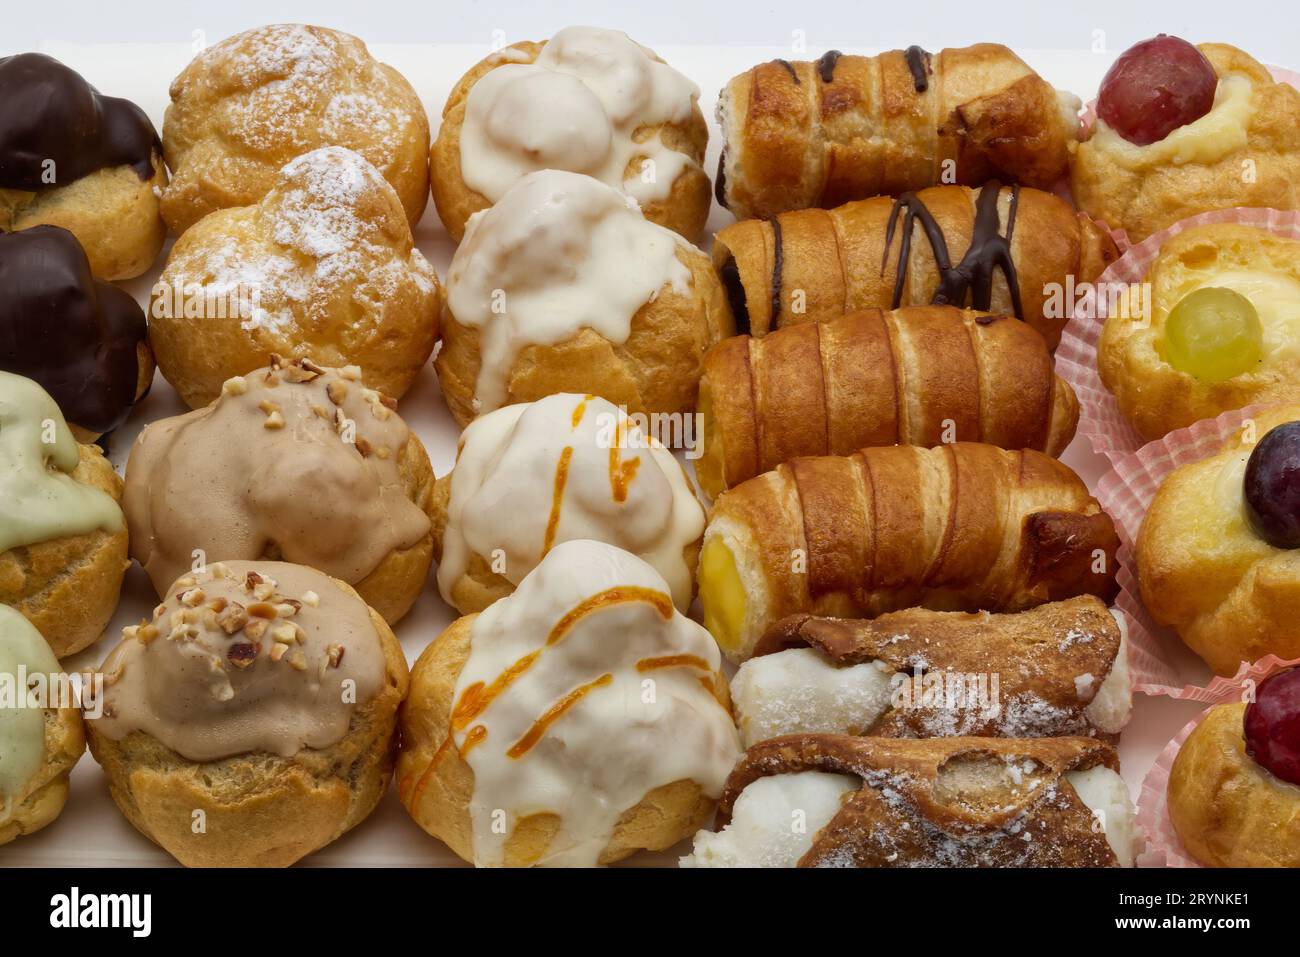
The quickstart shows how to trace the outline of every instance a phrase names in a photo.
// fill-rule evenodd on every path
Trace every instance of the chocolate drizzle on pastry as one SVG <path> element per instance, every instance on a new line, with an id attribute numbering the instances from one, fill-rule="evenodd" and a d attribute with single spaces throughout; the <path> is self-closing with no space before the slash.
<path id="1" fill-rule="evenodd" d="M 835 68 L 842 54 L 839 50 L 829 50 L 820 57 L 816 64 L 819 76 L 823 84 L 829 84 L 833 82 Z"/>
<path id="2" fill-rule="evenodd" d="M 931 54 L 919 46 L 913 45 L 907 48 L 904 54 L 905 59 L 913 80 L 914 88 L 917 93 L 925 92 L 928 88 L 928 77 L 931 70 Z"/>
<path id="3" fill-rule="evenodd" d="M 719 205 L 724 209 L 728 208 L 725 196 L 726 188 L 726 176 L 725 172 L 726 156 L 726 149 L 725 145 L 720 152 L 714 190 L 716 199 Z"/>
<path id="4" fill-rule="evenodd" d="M 941 281 L 930 303 L 987 310 L 991 307 L 994 271 L 1001 268 L 1008 285 L 1015 317 L 1024 321 L 1016 267 L 1011 254 L 1011 247 L 1020 187 L 1012 185 L 1005 236 L 1001 233 L 998 203 L 1002 187 L 998 181 L 990 181 L 979 192 L 970 244 L 960 263 L 953 265 L 942 228 L 920 198 L 913 192 L 901 193 L 895 201 L 888 222 L 881 272 L 885 270 L 900 216 L 903 220 L 901 244 L 895 278 L 891 308 L 899 308 L 902 301 L 911 249 L 914 224 L 919 221 L 931 248 Z"/>
<path id="5" fill-rule="evenodd" d="M 52 226 L 39 226 L 0 236 L 0 369 L 35 380 L 55 399 L 68 421 L 92 432 L 105 433 L 121 424 L 137 397 L 139 374 L 138 346 L 146 340 L 147 328 L 143 310 L 129 294 L 110 283 L 93 279 L 85 252 L 71 232 Z"/>
<path id="6" fill-rule="evenodd" d="M 773 230 L 773 239 L 774 245 L 771 302 L 771 311 L 770 326 L 775 327 L 781 310 L 782 281 L 784 262 L 783 239 L 781 225 L 778 217 L 774 217 L 771 221 Z"/>
<path id="7" fill-rule="evenodd" d="M 772 62 L 779 64 L 787 70 L 796 86 L 802 84 L 797 73 L 793 65 L 788 60 L 782 59 L 777 59 Z"/>
<path id="8" fill-rule="evenodd" d="M 101 95 L 77 73 L 51 57 L 31 52 L 0 59 L 0 187 L 36 192 L 57 185 L 66 185 L 100 169 L 130 165 L 143 181 L 153 176 L 153 154 L 161 154 L 160 140 L 151 122 L 141 108 L 126 100 Z"/>

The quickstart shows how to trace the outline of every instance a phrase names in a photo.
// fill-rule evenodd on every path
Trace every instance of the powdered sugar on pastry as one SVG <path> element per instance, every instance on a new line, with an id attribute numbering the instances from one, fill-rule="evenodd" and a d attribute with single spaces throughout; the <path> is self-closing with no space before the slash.
<path id="1" fill-rule="evenodd" d="M 452 724 L 454 743 L 475 774 L 470 809 L 475 864 L 496 866 L 505 860 L 505 845 L 520 820 L 537 814 L 556 814 L 560 825 L 540 863 L 555 866 L 595 866 L 621 815 L 641 802 L 651 790 L 679 781 L 695 781 L 707 796 L 716 798 L 739 753 L 736 728 L 713 692 L 721 657 L 706 631 L 673 609 L 665 581 L 645 562 L 608 544 L 575 540 L 557 545 L 511 595 L 494 603 L 472 623 L 470 655 L 457 679 Z"/>
<path id="2" fill-rule="evenodd" d="M 532 63 L 508 62 L 487 72 L 470 88 L 460 140 L 460 167 L 466 185 L 495 203 L 525 174 L 546 168 L 585 173 L 624 191 L 642 203 L 666 199 L 682 170 L 698 166 L 690 156 L 665 144 L 655 126 L 685 122 L 700 94 L 697 86 L 621 32 L 587 27 L 568 27 L 555 35 Z"/>
<path id="3" fill-rule="evenodd" d="M 634 201 L 589 176 L 552 170 L 527 174 L 491 208 L 473 215 L 448 271 L 448 306 L 457 323 L 480 329 L 481 361 L 476 390 L 480 413 L 498 408 L 505 401 L 510 371 L 521 350 L 530 345 L 554 345 L 588 327 L 615 344 L 627 341 L 635 313 L 667 286 L 682 295 L 689 295 L 692 273 L 678 258 L 678 244 L 686 245 L 675 233 L 643 219 Z"/>
<path id="4" fill-rule="evenodd" d="M 556 544 L 580 538 L 611 543 L 647 561 L 668 583 L 675 606 L 684 613 L 692 599 L 693 567 L 687 565 L 686 548 L 701 537 L 705 515 L 679 463 L 655 438 L 646 435 L 618 408 L 600 397 L 560 394 L 531 403 L 507 406 L 476 419 L 463 433 L 452 478 L 438 579 L 441 594 L 451 604 L 453 586 L 467 571 L 471 554 L 482 556 L 503 576 L 517 585 Z"/>

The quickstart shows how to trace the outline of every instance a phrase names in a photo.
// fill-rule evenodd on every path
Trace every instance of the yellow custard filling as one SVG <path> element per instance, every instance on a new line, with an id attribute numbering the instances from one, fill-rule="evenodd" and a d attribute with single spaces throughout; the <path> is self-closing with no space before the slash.
<path id="1" fill-rule="evenodd" d="M 738 651 L 746 617 L 747 601 L 733 553 L 719 536 L 707 541 L 702 551 L 699 572 L 699 593 L 703 608 L 704 624 L 724 652 Z"/>
<path id="2" fill-rule="evenodd" d="M 1213 106 L 1206 115 L 1173 131 L 1159 141 L 1143 146 L 1136 145 L 1125 140 L 1102 120 L 1098 119 L 1090 142 L 1096 148 L 1104 151 L 1126 169 L 1135 170 L 1163 164 L 1183 165 L 1190 163 L 1211 164 L 1247 145 L 1247 133 L 1254 110 L 1251 81 L 1242 75 L 1230 75 L 1221 79 L 1217 87 Z"/>

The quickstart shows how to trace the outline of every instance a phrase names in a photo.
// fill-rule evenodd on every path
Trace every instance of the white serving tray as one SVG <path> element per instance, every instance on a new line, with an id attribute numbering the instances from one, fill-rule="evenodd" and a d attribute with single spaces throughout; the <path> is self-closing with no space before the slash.
<path id="1" fill-rule="evenodd" d="M 0 848 L 0 866 L 176 866 L 172 858 L 138 833 L 115 808 L 98 765 L 87 753 L 73 772 L 71 795 L 62 816 L 47 829 Z M 141 105 L 160 130 L 170 81 L 189 61 L 193 52 L 188 44 L 77 45 L 50 43 L 40 48 L 76 69 L 106 94 L 128 98 Z M 414 824 L 391 788 L 374 814 L 342 839 L 303 861 L 301 866 L 458 866 L 460 859 Z M 715 173 L 719 143 L 713 112 L 717 92 L 731 76 L 772 57 L 815 59 L 823 50 L 792 51 L 789 47 L 661 46 L 655 52 L 701 86 L 701 105 L 712 128 L 706 170 Z M 485 45 L 372 44 L 372 54 L 403 72 L 423 99 L 435 136 L 445 98 L 461 74 L 490 51 Z M 1134 796 L 1157 753 L 1201 708 L 1193 703 L 1137 697 L 1132 720 L 1119 746 L 1123 775 Z M 458 430 L 442 399 L 431 363 L 402 401 L 399 412 L 423 440 L 438 476 L 453 464 Z M 1016 52 L 1054 85 L 1090 99 L 1114 55 L 1076 50 L 1021 49 Z M 134 564 L 128 573 L 119 610 L 104 640 L 69 661 L 69 669 L 96 665 L 116 642 L 122 627 L 148 616 L 158 600 L 141 568 Z M 411 612 L 395 630 L 411 662 L 454 617 L 454 611 L 440 600 L 432 574 L 425 591 Z M 151 393 L 111 439 L 110 458 L 120 473 L 139 430 L 150 421 L 187 411 L 167 382 L 158 374 Z M 443 278 L 454 248 L 431 203 L 416 232 L 416 243 Z M 1093 487 L 1109 465 L 1077 438 L 1061 457 Z M 167 251 L 149 273 L 125 285 L 145 306 Z M 686 843 L 669 853 L 636 855 L 626 865 L 673 866 Z M 733 220 L 730 214 L 715 204 L 708 225 L 708 235 Z M 1187 658 L 1185 681 L 1204 682 L 1209 672 Z M 933 50 L 946 45 L 943 38 L 920 35 L 915 41 Z M 843 52 L 873 54 L 878 48 L 852 47 Z M 23 51 L 0 48 L 0 56 Z"/>

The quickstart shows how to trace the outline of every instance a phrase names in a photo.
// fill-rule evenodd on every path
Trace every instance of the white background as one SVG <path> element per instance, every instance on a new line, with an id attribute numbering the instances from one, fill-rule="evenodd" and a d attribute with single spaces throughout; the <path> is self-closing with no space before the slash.
<path id="1" fill-rule="evenodd" d="M 624 29 L 701 85 L 703 110 L 711 118 L 717 91 L 729 77 L 771 57 L 814 58 L 827 48 L 866 53 L 917 43 L 931 50 L 983 41 L 1006 42 L 1053 84 L 1090 99 L 1112 58 L 1133 42 L 1159 32 L 1238 45 L 1266 63 L 1300 68 L 1295 11 L 1271 2 L 1187 3 L 1101 0 L 1077 5 L 942 0 L 920 3 L 801 2 L 784 4 L 671 0 L 619 4 L 584 0 L 544 3 L 493 2 L 399 3 L 371 0 L 303 3 L 230 1 L 210 4 L 72 3 L 26 6 L 21 17 L 9 17 L 0 40 L 0 55 L 30 50 L 49 52 L 79 70 L 105 93 L 134 99 L 160 128 L 170 80 L 189 61 L 196 41 L 209 43 L 264 22 L 305 21 L 348 31 L 366 40 L 375 56 L 397 67 L 421 94 L 435 132 L 445 97 L 458 77 L 499 43 L 547 37 L 566 24 L 581 23 Z M 172 859 L 138 835 L 113 807 L 98 767 L 88 755 L 77 766 L 69 805 L 56 825 L 0 849 L 0 865 L 170 864 Z M 391 790 L 373 817 L 304 864 L 450 864 L 457 859 L 410 821 Z M 1200 708 L 1188 703 L 1140 698 L 1120 748 L 1124 776 L 1135 796 L 1155 754 Z M 402 402 L 400 412 L 424 440 L 439 476 L 452 465 L 456 433 L 430 366 Z M 439 599 L 431 576 L 429 588 L 397 631 L 412 661 L 454 614 Z M 142 570 L 132 567 L 110 636 L 73 662 L 80 667 L 101 660 L 121 626 L 146 615 L 156 599 Z M 121 471 L 131 443 L 143 424 L 184 410 L 160 376 L 152 393 L 113 439 L 111 458 Z M 416 240 L 442 276 L 453 249 L 430 203 Z M 1093 485 L 1108 466 L 1077 440 L 1063 458 Z M 162 259 L 148 275 L 127 285 L 144 303 Z M 728 213 L 714 206 L 709 233 L 732 220 Z M 628 863 L 673 863 L 673 855 L 641 856 Z M 712 175 L 719 147 L 714 129 L 706 167 Z M 1185 680 L 1202 682 L 1209 672 L 1188 664 Z"/>

